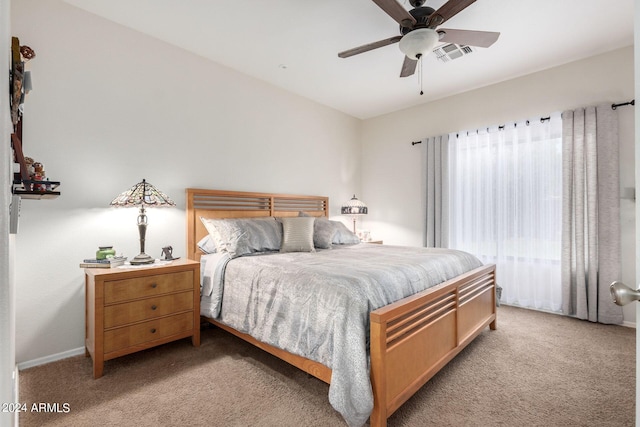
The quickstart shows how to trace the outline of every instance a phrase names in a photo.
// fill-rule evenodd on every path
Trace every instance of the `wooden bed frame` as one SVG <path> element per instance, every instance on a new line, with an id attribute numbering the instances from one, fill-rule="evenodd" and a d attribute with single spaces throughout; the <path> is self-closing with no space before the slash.
<path id="1" fill-rule="evenodd" d="M 381 308 L 370 313 L 370 342 L 371 376 L 374 398 L 374 408 L 370 418 L 370 426 L 375 427 L 386 426 L 388 417 L 394 412 L 469 343 L 488 326 L 493 330 L 496 326 L 495 265 L 485 265 L 429 289 Z M 187 254 L 190 259 L 199 260 L 200 254 L 197 243 L 207 232 L 199 217 L 215 218 L 272 217 L 297 216 L 300 210 L 317 217 L 329 217 L 328 197 L 287 195 L 277 194 L 195 189 L 186 189 L 187 236 Z M 209 318 L 204 317 L 207 321 L 284 360 L 327 383 L 331 382 L 331 369 L 319 363 L 258 341 L 252 337 Z"/>

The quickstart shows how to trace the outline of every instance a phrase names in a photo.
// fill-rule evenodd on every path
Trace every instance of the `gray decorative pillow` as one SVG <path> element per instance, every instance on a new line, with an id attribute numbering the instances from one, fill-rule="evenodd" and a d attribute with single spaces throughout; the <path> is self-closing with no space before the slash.
<path id="1" fill-rule="evenodd" d="M 316 218 L 314 225 L 314 229 L 313 240 L 315 248 L 326 249 L 330 249 L 332 246 L 333 237 L 335 233 L 335 228 L 331 221 L 325 218 Z M 304 212 L 299 212 L 298 217 L 311 217 Z"/>
<path id="2" fill-rule="evenodd" d="M 327 249 L 331 248 L 334 236 L 336 233 L 336 229 L 334 225 L 331 221 L 325 218 L 316 218 L 314 225 L 314 231 L 313 240 L 315 248 Z"/>
<path id="3" fill-rule="evenodd" d="M 210 234 L 208 234 L 200 240 L 197 244 L 198 247 L 203 253 L 208 254 L 215 253 L 217 249 L 215 243 Z"/>
<path id="4" fill-rule="evenodd" d="M 215 243 L 217 252 L 226 252 L 233 258 L 256 252 L 275 251 L 279 250 L 282 242 L 282 233 L 280 224 L 273 217 L 265 218 L 212 219 L 200 218 Z"/>
<path id="5" fill-rule="evenodd" d="M 282 244 L 279 252 L 315 252 L 313 239 L 315 217 L 285 217 L 280 219 L 283 231 Z"/>
<path id="6" fill-rule="evenodd" d="M 340 221 L 330 221 L 334 226 L 335 232 L 332 243 L 335 244 L 355 244 L 360 243 L 360 238 L 352 232 Z"/>

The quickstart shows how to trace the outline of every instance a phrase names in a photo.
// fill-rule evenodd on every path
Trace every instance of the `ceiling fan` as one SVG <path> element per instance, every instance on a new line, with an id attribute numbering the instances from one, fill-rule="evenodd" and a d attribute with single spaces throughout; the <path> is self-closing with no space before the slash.
<path id="1" fill-rule="evenodd" d="M 398 42 L 400 50 L 406 55 L 401 70 L 400 77 L 412 76 L 415 72 L 418 60 L 431 51 L 437 43 L 442 42 L 479 47 L 490 47 L 498 38 L 500 33 L 494 32 L 437 28 L 477 0 L 450 0 L 437 10 L 424 5 L 425 0 L 408 0 L 414 8 L 408 11 L 395 0 L 372 0 L 377 5 L 400 25 L 400 35 L 395 36 L 344 51 L 338 54 L 340 58 L 345 58 Z"/>

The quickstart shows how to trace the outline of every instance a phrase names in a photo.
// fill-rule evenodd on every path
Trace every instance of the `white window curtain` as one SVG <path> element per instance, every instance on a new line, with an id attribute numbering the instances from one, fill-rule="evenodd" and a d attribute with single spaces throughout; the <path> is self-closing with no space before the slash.
<path id="1" fill-rule="evenodd" d="M 619 154 L 617 113 L 611 109 L 611 104 L 568 111 L 562 113 L 563 132 L 564 190 L 562 257 L 563 313 L 596 322 L 617 324 L 623 321 L 621 308 L 613 304 L 609 291 L 609 284 L 620 279 L 621 240 L 619 202 Z"/>
<path id="2" fill-rule="evenodd" d="M 497 283 L 502 287 L 502 302 L 525 307 L 560 312 L 562 307 L 561 267 L 562 193 L 562 121 L 559 113 L 545 120 L 535 119 L 482 130 L 449 135 L 449 247 L 469 252 L 479 257 L 483 262 L 497 264 Z"/>

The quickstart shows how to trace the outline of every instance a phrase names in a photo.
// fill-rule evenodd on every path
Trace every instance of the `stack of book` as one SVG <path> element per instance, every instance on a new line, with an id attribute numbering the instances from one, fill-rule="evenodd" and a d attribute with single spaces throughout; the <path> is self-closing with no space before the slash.
<path id="1" fill-rule="evenodd" d="M 84 259 L 84 261 L 80 263 L 80 268 L 110 268 L 117 267 L 124 264 L 127 258 L 122 256 L 115 256 L 117 257 L 112 257 L 105 259 Z"/>

